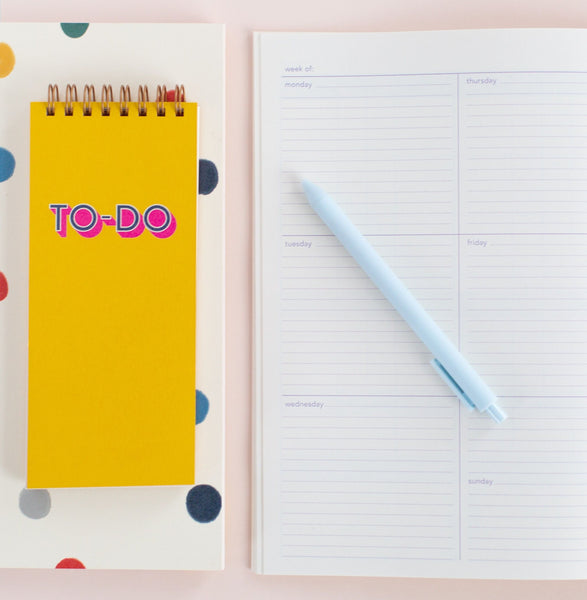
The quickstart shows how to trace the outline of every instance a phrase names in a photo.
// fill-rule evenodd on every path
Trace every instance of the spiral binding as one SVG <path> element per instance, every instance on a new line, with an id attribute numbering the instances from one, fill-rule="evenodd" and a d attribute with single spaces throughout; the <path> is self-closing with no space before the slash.
<path id="1" fill-rule="evenodd" d="M 85 85 L 83 90 L 82 107 L 82 115 L 87 116 L 92 116 L 92 103 L 96 103 L 96 93 L 93 85 Z M 65 116 L 73 116 L 75 107 L 74 103 L 78 103 L 77 86 L 69 83 L 66 87 L 64 110 Z M 101 92 L 100 108 L 102 116 L 110 116 L 111 106 L 114 102 L 112 85 L 103 85 Z M 157 116 L 166 116 L 167 89 L 165 85 L 157 85 L 155 108 Z M 56 104 L 60 102 L 58 85 L 52 83 L 48 88 L 48 96 L 46 112 L 47 116 L 55 116 Z M 148 85 L 138 85 L 138 116 L 147 116 L 149 98 Z M 131 99 L 131 91 L 129 86 L 121 85 L 119 96 L 120 116 L 128 116 Z M 176 116 L 184 116 L 185 89 L 183 85 L 175 85 L 174 111 Z"/>

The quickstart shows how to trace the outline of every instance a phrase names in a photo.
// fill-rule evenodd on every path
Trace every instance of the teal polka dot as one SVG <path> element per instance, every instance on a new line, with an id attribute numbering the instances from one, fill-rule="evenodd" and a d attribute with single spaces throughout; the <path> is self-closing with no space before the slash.
<path id="1" fill-rule="evenodd" d="M 15 167 L 15 161 L 14 157 L 11 152 L 10 152 L 4 148 L 0 148 L 0 182 L 5 181 L 13 175 Z"/>
<path id="2" fill-rule="evenodd" d="M 89 23 L 60 23 L 61 28 L 66 35 L 71 38 L 79 38 L 85 33 L 89 26 Z"/>
<path id="3" fill-rule="evenodd" d="M 202 422 L 206 417 L 208 413 L 209 409 L 209 401 L 205 394 L 203 394 L 200 390 L 196 390 L 196 425 Z"/>

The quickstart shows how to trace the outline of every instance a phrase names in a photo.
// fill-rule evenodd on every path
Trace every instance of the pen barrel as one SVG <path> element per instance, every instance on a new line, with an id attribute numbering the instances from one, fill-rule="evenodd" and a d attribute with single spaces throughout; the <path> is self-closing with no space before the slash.
<path id="1" fill-rule="evenodd" d="M 448 337 L 428 314 L 412 294 L 355 226 L 334 200 L 324 193 L 318 196 L 310 195 L 309 199 L 311 206 L 373 282 L 440 363 L 479 411 L 484 411 L 496 402 L 497 398 Z"/>

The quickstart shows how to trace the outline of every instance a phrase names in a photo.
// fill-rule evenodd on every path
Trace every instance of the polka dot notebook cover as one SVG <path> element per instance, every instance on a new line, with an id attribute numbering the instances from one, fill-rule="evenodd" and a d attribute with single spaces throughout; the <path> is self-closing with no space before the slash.
<path id="1" fill-rule="evenodd" d="M 2 567 L 166 569 L 219 569 L 223 567 L 224 417 L 224 27 L 214 24 L 62 24 L 0 24 L 0 104 L 3 108 L 0 148 L 0 232 L 5 242 L 0 249 L 0 306 L 1 316 L 0 395 L 0 529 L 3 539 Z"/>

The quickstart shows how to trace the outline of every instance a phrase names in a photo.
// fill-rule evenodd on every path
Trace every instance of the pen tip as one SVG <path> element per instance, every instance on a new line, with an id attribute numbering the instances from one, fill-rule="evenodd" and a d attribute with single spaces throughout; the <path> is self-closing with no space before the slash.
<path id="1" fill-rule="evenodd" d="M 494 404 L 487 407 L 487 411 L 494 420 L 495 422 L 500 423 L 507 419 L 507 415 L 498 405 Z"/>

